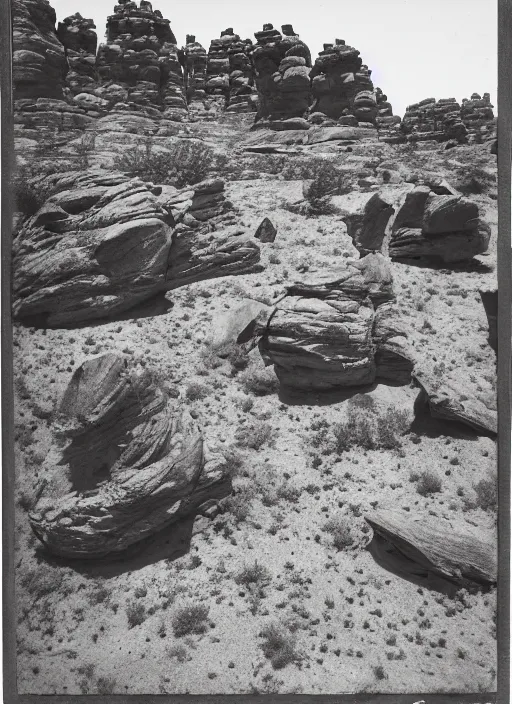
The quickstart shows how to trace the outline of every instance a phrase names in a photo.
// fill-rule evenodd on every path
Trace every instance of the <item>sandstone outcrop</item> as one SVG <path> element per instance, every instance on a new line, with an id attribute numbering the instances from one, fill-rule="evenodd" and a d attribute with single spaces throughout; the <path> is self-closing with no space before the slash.
<path id="1" fill-rule="evenodd" d="M 469 426 L 479 433 L 497 435 L 497 419 L 496 398 L 490 399 L 479 397 L 469 389 L 467 383 L 448 375 L 443 376 L 440 380 L 426 370 L 415 370 L 414 377 L 421 388 L 419 403 L 427 404 L 432 417 L 442 420 L 459 422 Z"/>
<path id="2" fill-rule="evenodd" d="M 98 86 L 98 79 L 96 68 L 97 37 L 93 20 L 83 18 L 79 12 L 67 17 L 63 21 L 58 23 L 57 36 L 64 47 L 68 68 L 66 76 L 66 85 L 71 95 L 77 98 L 76 102 L 84 104 L 84 107 L 107 107 L 101 104 L 102 99 L 93 94 Z"/>
<path id="3" fill-rule="evenodd" d="M 203 46 L 197 41 L 195 35 L 187 35 L 186 44 L 181 51 L 180 58 L 183 68 L 184 83 L 187 102 L 189 109 L 193 106 L 198 108 L 200 112 L 206 97 L 207 63 L 207 53 Z"/>
<path id="4" fill-rule="evenodd" d="M 494 114 L 489 93 L 484 93 L 482 98 L 478 93 L 473 93 L 470 99 L 463 99 L 461 109 L 461 118 L 468 132 L 468 141 L 471 143 L 478 143 L 494 138 L 496 131 L 496 127 Z"/>
<path id="5" fill-rule="evenodd" d="M 324 274 L 316 281 L 291 285 L 263 328 L 258 330 L 260 351 L 266 364 L 274 364 L 276 373 L 283 386 L 304 391 L 322 391 L 369 384 L 380 378 L 397 383 L 407 383 L 410 379 L 413 365 L 404 330 L 399 326 L 391 304 L 394 299 L 391 269 L 387 260 L 380 254 L 370 254 L 339 271 Z"/>
<path id="6" fill-rule="evenodd" d="M 453 98 L 443 99 L 427 98 L 415 104 L 408 106 L 400 126 L 401 132 L 409 142 L 434 140 L 440 142 L 452 140 L 462 144 L 467 142 L 467 129 L 461 118 L 461 105 Z"/>
<path id="7" fill-rule="evenodd" d="M 310 83 L 311 57 L 309 49 L 293 31 L 290 25 L 284 25 L 284 36 L 270 24 L 265 24 L 262 31 L 254 33 L 257 42 L 251 54 L 255 72 L 255 78 L 259 101 L 256 121 L 267 119 L 271 121 L 305 116 L 311 102 L 311 87 Z"/>
<path id="8" fill-rule="evenodd" d="M 364 516 L 365 520 L 373 528 L 375 545 L 370 544 L 370 550 L 374 549 L 378 558 L 384 562 L 389 562 L 392 567 L 406 573 L 417 576 L 429 577 L 434 574 L 462 586 L 472 583 L 483 585 L 491 585 L 497 582 L 497 559 L 495 539 L 471 532 L 465 527 L 460 527 L 447 520 L 426 515 L 410 516 L 395 510 L 382 510 Z"/>
<path id="9" fill-rule="evenodd" d="M 176 39 L 170 27 L 169 20 L 163 18 L 159 10 L 153 11 L 151 3 L 146 0 L 141 0 L 140 6 L 130 0 L 120 0 L 114 9 L 114 13 L 107 18 L 107 32 L 106 43 L 100 45 L 97 56 L 96 67 L 101 84 L 100 97 L 112 101 L 157 106 L 163 110 L 166 118 L 179 120 L 183 119 L 187 113 L 182 72 Z"/>
<path id="10" fill-rule="evenodd" d="M 209 96 L 218 100 L 220 107 L 230 112 L 253 112 L 256 108 L 256 99 L 254 81 L 254 72 L 250 56 L 253 46 L 251 39 L 241 39 L 239 35 L 234 33 L 233 28 L 228 28 L 221 33 L 220 38 L 212 40 L 208 53 L 206 90 Z"/>
<path id="11" fill-rule="evenodd" d="M 13 242 L 13 312 L 17 318 L 42 317 L 48 325 L 73 325 L 85 320 L 107 317 L 128 309 L 158 293 L 195 281 L 224 275 L 254 271 L 259 260 L 259 247 L 237 227 L 223 223 L 223 213 L 226 208 L 222 180 L 209 180 L 181 190 L 168 186 L 154 186 L 121 173 L 90 169 L 82 172 L 72 172 L 45 177 L 39 184 L 53 193 L 38 212 L 23 224 Z"/>
<path id="12" fill-rule="evenodd" d="M 205 448 L 201 432 L 189 414 L 156 383 L 150 371 L 139 373 L 121 356 L 110 353 L 85 361 L 74 373 L 55 415 L 53 444 L 41 469 L 42 480 L 37 492 L 38 500 L 29 517 L 34 533 L 50 552 L 64 558 L 92 559 L 119 552 L 194 512 L 205 502 L 230 493 L 223 457 L 211 453 Z"/>
<path id="13" fill-rule="evenodd" d="M 381 251 L 388 222 L 394 212 L 394 208 L 388 203 L 376 192 L 366 203 L 362 213 L 349 214 L 343 218 L 347 226 L 347 233 L 352 238 L 354 245 L 362 256 L 371 252 Z"/>
<path id="14" fill-rule="evenodd" d="M 394 259 L 415 258 L 430 260 L 438 260 L 448 263 L 468 260 L 486 251 L 489 243 L 490 231 L 489 226 L 479 219 L 479 210 L 477 204 L 462 196 L 446 195 L 435 195 L 428 186 L 418 186 L 407 195 L 404 203 L 396 215 L 389 244 L 389 256 Z"/>

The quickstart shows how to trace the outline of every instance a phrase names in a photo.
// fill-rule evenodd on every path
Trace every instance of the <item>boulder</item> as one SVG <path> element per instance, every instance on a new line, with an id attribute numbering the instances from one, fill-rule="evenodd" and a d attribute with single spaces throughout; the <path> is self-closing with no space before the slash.
<path id="1" fill-rule="evenodd" d="M 231 311 L 217 315 L 212 324 L 212 347 L 216 350 L 223 351 L 221 350 L 235 343 L 242 344 L 250 341 L 254 334 L 256 328 L 265 325 L 273 309 L 269 306 L 257 300 L 248 299 Z"/>
<path id="2" fill-rule="evenodd" d="M 38 499 L 29 516 L 33 531 L 49 552 L 67 559 L 93 559 L 120 552 L 197 510 L 202 503 L 230 492 L 224 462 L 205 448 L 201 432 L 189 414 L 181 409 L 155 382 L 150 371 L 139 373 L 121 356 L 110 353 L 85 361 L 74 373 L 56 412 L 53 425 L 54 441 L 40 471 L 42 479 L 37 491 Z"/>
<path id="3" fill-rule="evenodd" d="M 354 245 L 363 256 L 371 251 L 381 251 L 387 225 L 390 218 L 394 212 L 394 208 L 388 203 L 376 192 L 366 203 L 362 213 L 350 214 L 343 218 L 347 226 L 348 235 L 352 238 Z"/>
<path id="4" fill-rule="evenodd" d="M 259 248 L 240 228 L 211 226 L 202 224 L 209 212 L 218 219 L 218 209 L 198 207 L 206 204 L 198 199 L 223 191 L 223 183 L 210 180 L 196 185 L 187 192 L 152 185 L 118 172 L 90 169 L 45 177 L 39 185 L 52 193 L 42 208 L 19 229 L 13 244 L 13 314 L 19 319 L 40 318 L 48 325 L 73 325 L 89 319 L 111 317 L 161 292 L 195 281 L 258 269 Z M 195 227 L 191 228 L 182 223 L 174 225 L 190 211 Z"/>
<path id="5" fill-rule="evenodd" d="M 380 558 L 401 571 L 412 575 L 428 577 L 432 574 L 455 583 L 460 586 L 466 586 L 470 583 L 488 586 L 497 583 L 497 554 L 495 538 L 471 531 L 466 526 L 462 527 L 437 516 L 405 514 L 396 510 L 382 510 L 365 515 L 365 521 L 373 528 L 375 547 L 370 543 L 370 550 L 376 547 Z"/>
<path id="6" fill-rule="evenodd" d="M 275 240 L 277 234 L 277 230 L 268 217 L 264 219 L 258 227 L 255 234 L 255 238 L 259 240 L 264 243 L 273 243 Z"/>
<path id="7" fill-rule="evenodd" d="M 497 418 L 496 399 L 489 399 L 477 396 L 476 392 L 472 392 L 467 383 L 463 380 L 447 375 L 439 379 L 426 370 L 415 369 L 413 376 L 421 388 L 419 402 L 427 405 L 432 416 L 440 420 L 459 422 L 465 424 L 480 434 L 497 435 Z"/>

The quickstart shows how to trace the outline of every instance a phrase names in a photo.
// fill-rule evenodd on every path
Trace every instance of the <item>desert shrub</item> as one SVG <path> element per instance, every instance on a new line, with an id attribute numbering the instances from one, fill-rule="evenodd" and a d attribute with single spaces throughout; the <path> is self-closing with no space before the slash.
<path id="1" fill-rule="evenodd" d="M 253 565 L 245 565 L 239 573 L 235 577 L 235 581 L 237 584 L 246 586 L 253 585 L 262 585 L 268 583 L 271 579 L 271 574 L 267 568 L 259 564 L 256 560 Z"/>
<path id="2" fill-rule="evenodd" d="M 187 399 L 192 401 L 206 398 L 210 392 L 210 387 L 206 385 L 199 382 L 192 382 L 187 388 L 185 394 Z"/>
<path id="3" fill-rule="evenodd" d="M 256 422 L 239 427 L 235 435 L 237 443 L 240 447 L 258 450 L 264 445 L 272 443 L 276 433 L 275 427 L 264 421 L 254 421 Z"/>
<path id="4" fill-rule="evenodd" d="M 496 476 L 488 479 L 483 479 L 477 483 L 474 487 L 477 496 L 476 505 L 486 511 L 495 511 L 497 507 L 498 496 L 497 495 L 497 483 Z"/>
<path id="5" fill-rule="evenodd" d="M 221 451 L 225 461 L 225 468 L 229 476 L 233 477 L 237 475 L 244 464 L 244 460 L 241 454 L 234 448 L 225 448 Z"/>
<path id="6" fill-rule="evenodd" d="M 496 181 L 496 177 L 491 175 L 486 171 L 479 167 L 475 167 L 470 170 L 466 168 L 458 170 L 457 175 L 458 177 L 454 184 L 457 190 L 461 192 L 464 195 L 480 194 L 485 192 L 489 187 L 492 182 Z"/>
<path id="7" fill-rule="evenodd" d="M 379 415 L 371 399 L 364 400 L 356 397 L 349 402 L 347 420 L 334 425 L 332 431 L 335 439 L 336 451 L 340 453 L 354 447 L 359 447 L 367 450 L 382 449 L 397 449 L 401 447 L 401 437 L 407 432 L 409 425 L 407 413 L 394 407 L 388 408 L 383 415 Z"/>
<path id="8" fill-rule="evenodd" d="M 387 676 L 382 665 L 378 665 L 378 666 L 373 667 L 373 671 L 376 678 L 379 680 L 387 679 Z"/>
<path id="9" fill-rule="evenodd" d="M 116 679 L 109 677 L 99 677 L 97 681 L 96 686 L 98 694 L 106 695 L 113 694 L 115 690 L 116 686 Z"/>
<path id="10" fill-rule="evenodd" d="M 416 487 L 417 493 L 423 496 L 426 496 L 433 493 L 439 493 L 442 489 L 442 482 L 440 477 L 435 472 L 428 470 L 422 472 L 420 476 Z"/>
<path id="11" fill-rule="evenodd" d="M 16 210 L 27 217 L 34 215 L 51 195 L 53 191 L 52 187 L 41 179 L 42 176 L 49 175 L 55 172 L 52 167 L 57 167 L 48 165 L 48 169 L 41 170 L 27 165 L 22 165 L 16 172 L 14 176 L 13 183 L 14 205 Z M 63 165 L 58 165 L 57 171 L 61 169 Z"/>
<path id="12" fill-rule="evenodd" d="M 178 659 L 176 660 L 181 663 L 185 662 L 190 659 L 188 655 L 188 649 L 183 645 L 177 645 L 169 648 L 168 653 L 169 657 L 174 658 Z"/>
<path id="13" fill-rule="evenodd" d="M 96 140 L 96 134 L 93 132 L 85 132 L 77 143 L 73 145 L 73 148 L 78 157 L 80 168 L 89 168 L 89 155 L 94 151 Z"/>
<path id="14" fill-rule="evenodd" d="M 351 546 L 354 542 L 354 538 L 351 533 L 350 526 L 345 518 L 338 517 L 329 519 L 323 526 L 322 530 L 332 536 L 332 545 L 339 551 Z"/>
<path id="15" fill-rule="evenodd" d="M 279 387 L 279 381 L 272 367 L 266 367 L 262 369 L 256 366 L 251 365 L 239 375 L 239 379 L 246 393 L 253 393 L 259 396 L 268 395 L 276 392 Z"/>
<path id="16" fill-rule="evenodd" d="M 192 634 L 201 634 L 207 631 L 207 621 L 209 610 L 208 606 L 191 604 L 178 608 L 174 615 L 172 622 L 173 632 L 176 637 L 180 637 Z"/>
<path id="17" fill-rule="evenodd" d="M 237 489 L 238 490 L 222 500 L 220 504 L 223 510 L 232 514 L 237 523 L 241 523 L 247 519 L 251 512 L 252 506 L 252 502 L 256 494 L 256 491 L 254 487 L 241 487 Z"/>
<path id="18" fill-rule="evenodd" d="M 278 622 L 268 624 L 261 630 L 260 635 L 264 640 L 261 645 L 264 655 L 271 662 L 273 669 L 282 669 L 292 663 L 300 660 L 300 656 L 296 648 L 296 641 L 294 636 L 286 629 L 284 625 Z"/>
<path id="19" fill-rule="evenodd" d="M 63 583 L 63 576 L 58 569 L 54 569 L 42 563 L 38 568 L 30 571 L 22 578 L 21 583 L 26 590 L 35 600 L 56 592 L 59 590 Z"/>
<path id="20" fill-rule="evenodd" d="M 245 369 L 248 367 L 250 361 L 246 351 L 243 347 L 235 343 L 224 350 L 223 354 L 230 363 L 233 373 L 236 373 Z"/>
<path id="21" fill-rule="evenodd" d="M 146 181 L 164 184 L 172 184 L 179 188 L 189 185 L 193 185 L 209 177 L 214 167 L 215 157 L 213 150 L 202 142 L 191 140 L 182 140 L 173 145 L 168 152 L 155 152 L 152 138 L 146 138 L 145 143 L 116 156 L 114 160 L 114 167 Z"/>
<path id="22" fill-rule="evenodd" d="M 132 602 L 126 605 L 126 612 L 128 620 L 129 628 L 133 628 L 134 627 L 142 624 L 145 620 L 147 616 L 146 611 L 144 604 Z"/>

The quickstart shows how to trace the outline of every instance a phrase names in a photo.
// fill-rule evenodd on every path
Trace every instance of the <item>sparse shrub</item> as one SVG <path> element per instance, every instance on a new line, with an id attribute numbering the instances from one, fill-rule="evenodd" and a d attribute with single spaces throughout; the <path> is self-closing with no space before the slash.
<path id="1" fill-rule="evenodd" d="M 272 444 L 276 431 L 274 427 L 268 423 L 263 421 L 256 421 L 239 428 L 236 433 L 237 444 L 241 447 L 259 450 L 264 444 Z"/>
<path id="2" fill-rule="evenodd" d="M 498 497 L 497 494 L 497 483 L 496 476 L 488 479 L 483 479 L 477 483 L 474 487 L 477 496 L 476 505 L 485 511 L 496 511 Z"/>
<path id="3" fill-rule="evenodd" d="M 464 195 L 480 194 L 488 190 L 492 182 L 496 182 L 496 177 L 490 174 L 480 167 L 474 167 L 469 173 L 467 168 L 461 169 L 458 172 L 458 179 L 456 179 L 454 184 L 458 191 Z"/>
<path id="4" fill-rule="evenodd" d="M 97 681 L 96 686 L 98 694 L 105 695 L 113 694 L 115 690 L 116 686 L 116 679 L 109 677 L 99 677 Z"/>
<path id="5" fill-rule="evenodd" d="M 30 595 L 34 597 L 34 601 L 45 596 L 57 592 L 61 587 L 63 583 L 63 576 L 57 569 L 53 569 L 45 564 L 40 564 L 38 568 L 30 571 L 22 578 L 21 583 Z"/>
<path id="6" fill-rule="evenodd" d="M 232 514 L 238 524 L 239 523 L 245 521 L 251 513 L 252 506 L 252 502 L 256 494 L 256 491 L 254 487 L 241 487 L 234 493 L 222 500 L 220 504 L 223 510 Z"/>
<path id="7" fill-rule="evenodd" d="M 246 393 L 253 393 L 258 396 L 268 395 L 276 392 L 279 387 L 279 382 L 272 367 L 266 367 L 262 369 L 255 365 L 251 365 L 239 375 L 239 379 Z"/>
<path id="8" fill-rule="evenodd" d="M 387 678 L 387 676 L 382 665 L 379 665 L 372 668 L 375 676 L 378 680 L 382 680 Z"/>
<path id="9" fill-rule="evenodd" d="M 291 663 L 300 661 L 300 656 L 296 648 L 296 642 L 295 638 L 284 625 L 278 622 L 268 624 L 261 630 L 260 635 L 264 640 L 261 645 L 264 655 L 271 662 L 273 669 L 282 669 Z"/>
<path id="10" fill-rule="evenodd" d="M 140 625 L 144 622 L 147 616 L 146 611 L 144 604 L 132 602 L 126 606 L 126 611 L 128 622 L 130 628 Z"/>
<path id="11" fill-rule="evenodd" d="M 179 663 L 183 663 L 190 659 L 189 657 L 187 648 L 183 645 L 179 644 L 181 645 L 174 646 L 168 649 L 168 655 L 172 658 L 176 658 Z"/>
<path id="12" fill-rule="evenodd" d="M 201 634 L 207 631 L 207 621 L 209 610 L 207 606 L 190 604 L 177 609 L 174 615 L 172 622 L 173 632 L 176 637 L 180 637 L 192 634 Z"/>
<path id="13" fill-rule="evenodd" d="M 215 157 L 213 150 L 202 142 L 191 140 L 182 140 L 172 146 L 168 152 L 156 152 L 151 138 L 147 138 L 143 146 L 139 146 L 125 151 L 114 158 L 114 167 L 144 180 L 162 184 L 171 183 L 179 188 L 189 185 L 193 185 L 209 177 L 214 167 Z"/>
<path id="14" fill-rule="evenodd" d="M 352 399 L 348 406 L 347 420 L 334 425 L 332 431 L 335 439 L 336 451 L 340 453 L 354 447 L 359 447 L 366 450 L 383 449 L 397 449 L 401 447 L 401 436 L 405 434 L 409 426 L 408 416 L 406 412 L 396 408 L 388 408 L 383 415 L 379 415 L 370 401 L 356 400 Z"/>
<path id="15" fill-rule="evenodd" d="M 244 463 L 244 460 L 241 454 L 234 448 L 226 448 L 222 450 L 222 454 L 225 460 L 225 466 L 228 473 L 230 477 L 234 477 L 238 474 Z"/>
<path id="16" fill-rule="evenodd" d="M 89 166 L 89 155 L 94 151 L 96 140 L 96 134 L 93 132 L 86 132 L 77 143 L 72 146 L 79 159 L 79 168 L 87 169 Z"/>
<path id="17" fill-rule="evenodd" d="M 332 545 L 339 551 L 351 546 L 354 542 L 354 538 L 351 533 L 350 526 L 346 519 L 341 517 L 329 519 L 323 526 L 322 530 L 332 536 Z"/>
<path id="18" fill-rule="evenodd" d="M 206 398 L 210 392 L 210 387 L 206 385 L 199 382 L 192 382 L 187 388 L 185 394 L 187 399 L 192 401 Z"/>
<path id="19" fill-rule="evenodd" d="M 435 472 L 427 470 L 422 472 L 420 476 L 416 487 L 417 493 L 423 496 L 426 496 L 430 494 L 442 492 L 442 482 L 440 477 Z"/>
<path id="20" fill-rule="evenodd" d="M 236 343 L 230 345 L 225 356 L 231 365 L 233 373 L 236 373 L 245 369 L 246 369 L 249 364 L 249 358 L 244 348 Z"/>
<path id="21" fill-rule="evenodd" d="M 272 578 L 271 574 L 267 568 L 259 564 L 256 560 L 253 565 L 245 565 L 241 571 L 235 576 L 235 582 L 238 584 L 242 584 L 246 586 L 255 585 L 262 585 L 268 583 Z"/>

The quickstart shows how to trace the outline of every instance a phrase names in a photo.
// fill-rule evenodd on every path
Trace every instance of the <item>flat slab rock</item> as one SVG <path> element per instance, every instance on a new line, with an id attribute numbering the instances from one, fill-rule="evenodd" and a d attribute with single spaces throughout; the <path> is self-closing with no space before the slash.
<path id="1" fill-rule="evenodd" d="M 481 433 L 497 434 L 497 420 L 496 398 L 491 402 L 486 399 L 480 398 L 470 392 L 466 383 L 447 376 L 440 379 L 434 377 L 426 371 L 420 370 L 415 370 L 414 377 L 422 389 L 431 414 L 436 419 L 460 422 Z"/>
<path id="2" fill-rule="evenodd" d="M 407 569 L 408 562 L 411 574 L 432 573 L 462 585 L 467 581 L 485 585 L 494 584 L 497 580 L 497 549 L 496 540 L 491 536 L 484 536 L 480 530 L 478 534 L 450 521 L 428 515 L 410 516 L 395 510 L 382 510 L 365 515 L 365 520 L 372 528 L 377 539 L 384 541 L 390 553 L 396 553 L 406 560 L 401 561 L 401 567 Z"/>
<path id="3" fill-rule="evenodd" d="M 90 169 L 85 171 L 56 174 L 39 181 L 37 187 L 49 190 L 50 195 L 39 211 L 23 223 L 13 241 L 13 314 L 18 319 L 42 318 L 47 326 L 72 325 L 87 320 L 114 316 L 163 291 L 193 282 L 224 275 L 255 271 L 260 257 L 258 244 L 239 228 L 210 227 L 201 223 L 222 214 L 224 182 L 216 180 L 204 181 L 186 191 L 152 185 L 118 172 Z M 188 217 L 192 227 L 180 221 Z"/>
<path id="4" fill-rule="evenodd" d="M 41 481 L 37 491 L 38 499 L 29 517 L 34 533 L 50 552 L 65 558 L 95 559 L 114 552 L 120 552 L 194 511 L 208 500 L 229 493 L 223 458 L 208 451 L 204 444 L 201 432 L 188 412 L 182 410 L 153 380 L 151 372 L 140 373 L 129 368 L 123 356 L 109 353 L 85 362 L 75 371 L 56 412 L 53 428 L 54 441 L 41 470 Z"/>

